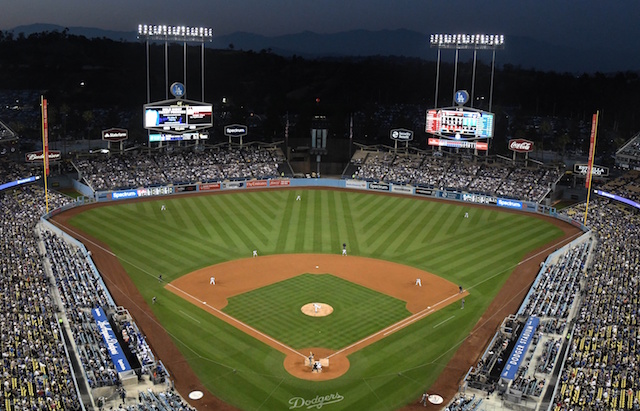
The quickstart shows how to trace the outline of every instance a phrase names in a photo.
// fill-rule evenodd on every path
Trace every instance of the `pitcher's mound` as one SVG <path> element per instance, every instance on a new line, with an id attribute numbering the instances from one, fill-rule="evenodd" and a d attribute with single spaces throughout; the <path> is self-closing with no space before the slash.
<path id="1" fill-rule="evenodd" d="M 333 307 L 327 304 L 323 303 L 319 303 L 308 303 L 301 307 L 301 311 L 306 315 L 316 317 L 321 317 L 329 315 L 333 312 Z"/>

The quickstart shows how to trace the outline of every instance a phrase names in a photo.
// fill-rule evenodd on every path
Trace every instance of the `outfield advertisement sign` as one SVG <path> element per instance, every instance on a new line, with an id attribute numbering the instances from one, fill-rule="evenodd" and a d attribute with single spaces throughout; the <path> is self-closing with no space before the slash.
<path id="1" fill-rule="evenodd" d="M 173 187 L 161 186 L 159 187 L 142 188 L 137 190 L 138 197 L 152 196 L 165 195 L 169 195 L 174 192 Z"/>
<path id="2" fill-rule="evenodd" d="M 123 191 L 115 191 L 111 193 L 111 198 L 115 200 L 126 199 L 137 198 L 138 196 L 138 191 L 136 190 L 127 190 Z"/>
<path id="3" fill-rule="evenodd" d="M 366 189 L 367 185 L 366 181 L 360 180 L 351 179 L 347 179 L 345 183 L 345 187 L 350 188 L 362 189 Z"/>
<path id="4" fill-rule="evenodd" d="M 517 201 L 515 200 L 498 198 L 497 201 L 497 205 L 501 207 L 511 208 L 512 209 L 520 209 L 527 208 L 525 207 L 523 202 Z"/>
<path id="5" fill-rule="evenodd" d="M 391 192 L 406 194 L 413 194 L 415 189 L 411 186 L 394 185 L 392 186 L 391 187 Z"/>
<path id="6" fill-rule="evenodd" d="M 222 184 L 222 188 L 225 189 L 241 189 L 245 187 L 245 183 L 241 181 L 237 181 L 235 182 L 223 182 Z"/>
<path id="7" fill-rule="evenodd" d="M 174 191 L 175 193 L 188 192 L 193 192 L 197 191 L 198 186 L 196 185 L 187 185 L 183 186 L 178 186 L 174 187 Z"/>
<path id="8" fill-rule="evenodd" d="M 423 188 L 419 187 L 416 187 L 415 190 L 415 194 L 419 195 L 430 196 L 434 196 L 435 191 L 432 189 Z"/>
<path id="9" fill-rule="evenodd" d="M 483 195 L 471 194 L 462 194 L 462 200 L 466 202 L 470 202 L 480 204 L 491 204 L 495 205 L 497 202 L 497 198 L 495 197 Z"/>
<path id="10" fill-rule="evenodd" d="M 246 187 L 248 188 L 263 187 L 267 187 L 268 185 L 268 181 L 266 180 L 252 180 L 246 182 Z"/>
<path id="11" fill-rule="evenodd" d="M 209 183 L 205 184 L 201 184 L 198 186 L 198 190 L 201 191 L 221 190 L 221 184 L 219 183 Z"/>
<path id="12" fill-rule="evenodd" d="M 269 186 L 275 187 L 276 186 L 289 186 L 290 184 L 290 180 L 286 179 L 271 179 L 273 180 L 269 180 Z"/>
<path id="13" fill-rule="evenodd" d="M 438 191 L 438 197 L 446 199 L 456 200 L 460 200 L 461 196 L 461 194 L 456 192 Z"/>
<path id="14" fill-rule="evenodd" d="M 131 367 L 123 351 L 109 322 L 107 317 L 102 309 L 98 307 L 92 310 L 92 314 L 97 325 L 99 332 L 103 339 L 106 345 L 112 361 L 118 372 L 122 372 L 131 370 Z"/>
<path id="15" fill-rule="evenodd" d="M 386 183 L 371 182 L 367 185 L 370 190 L 384 191 L 390 191 L 390 185 Z"/>
<path id="16" fill-rule="evenodd" d="M 531 342 L 535 334 L 536 329 L 540 321 L 538 317 L 530 317 L 526 323 L 524 328 L 517 341 L 501 374 L 501 377 L 509 380 L 513 380 L 518 369 L 523 360 Z"/>

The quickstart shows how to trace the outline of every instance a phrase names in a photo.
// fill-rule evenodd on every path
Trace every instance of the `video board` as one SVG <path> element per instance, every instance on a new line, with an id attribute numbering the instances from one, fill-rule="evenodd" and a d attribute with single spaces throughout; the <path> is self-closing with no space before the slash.
<path id="1" fill-rule="evenodd" d="M 451 108 L 428 110 L 426 116 L 426 125 L 425 130 L 427 133 L 463 139 L 480 139 L 493 137 L 494 123 L 494 114 L 490 112 L 465 110 Z"/>
<path id="2" fill-rule="evenodd" d="M 177 134 L 185 132 L 191 132 L 208 128 L 213 127 L 213 109 L 212 105 L 207 103 L 184 100 L 168 100 L 160 102 L 144 104 L 144 128 L 148 130 Z"/>

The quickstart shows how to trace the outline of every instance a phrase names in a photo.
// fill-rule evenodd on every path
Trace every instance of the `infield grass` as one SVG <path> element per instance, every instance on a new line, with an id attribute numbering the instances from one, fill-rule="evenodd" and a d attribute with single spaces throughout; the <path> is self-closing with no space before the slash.
<path id="1" fill-rule="evenodd" d="M 294 348 L 298 349 L 317 346 L 337 350 L 364 338 L 411 315 L 406 308 L 406 302 L 397 299 L 329 274 L 304 274 L 229 298 L 228 305 L 224 308 L 224 312 Z M 323 317 L 311 317 L 303 313 L 300 308 L 311 301 L 330 305 L 335 310 L 330 315 Z"/>
<path id="2" fill-rule="evenodd" d="M 339 393 L 343 400 L 325 407 L 329 410 L 392 410 L 416 399 L 433 382 L 491 302 L 512 271 L 528 252 L 562 236 L 561 229 L 530 215 L 449 203 L 341 190 L 290 189 L 250 191 L 208 196 L 174 197 L 124 204 L 113 203 L 87 211 L 71 219 L 73 225 L 107 243 L 123 264 L 142 294 L 149 301 L 157 295 L 159 303 L 152 306 L 155 314 L 170 334 L 206 387 L 222 399 L 244 410 L 271 410 L 288 409 L 292 398 L 312 399 L 317 395 Z M 311 382 L 293 377 L 283 369 L 283 354 L 245 334 L 163 288 L 156 279 L 160 273 L 167 282 L 200 268 L 225 261 L 249 257 L 255 248 L 261 255 L 288 253 L 340 253 L 344 242 L 350 254 L 387 260 L 420 268 L 462 285 L 470 292 L 463 310 L 455 303 L 349 356 L 350 370 L 343 376 L 331 381 Z M 271 334 L 284 334 L 287 322 L 269 325 Z M 299 312 L 300 304 L 292 304 L 291 309 Z M 302 339 L 292 345 L 307 344 Z M 167 211 L 161 211 L 161 203 L 166 205 Z"/>

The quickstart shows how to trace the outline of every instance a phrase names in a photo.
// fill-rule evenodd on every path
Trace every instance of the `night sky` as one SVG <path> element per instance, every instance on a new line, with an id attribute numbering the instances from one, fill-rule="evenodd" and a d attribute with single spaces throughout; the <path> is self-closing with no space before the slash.
<path id="1" fill-rule="evenodd" d="M 595 0 L 569 1 L 548 0 L 530 1 L 508 0 L 347 0 L 188 0 L 184 1 L 148 0 L 111 0 L 107 1 L 67 0 L 3 0 L 0 15 L 0 30 L 10 30 L 17 26 L 38 23 L 47 23 L 70 27 L 93 27 L 123 31 L 136 31 L 138 23 L 201 26 L 214 28 L 214 35 L 221 35 L 242 31 L 270 36 L 296 33 L 307 30 L 319 33 L 332 33 L 356 29 L 376 30 L 405 28 L 423 33 L 491 33 L 528 37 L 558 45 L 581 49 L 585 42 L 615 50 L 640 51 L 640 1 Z"/>

